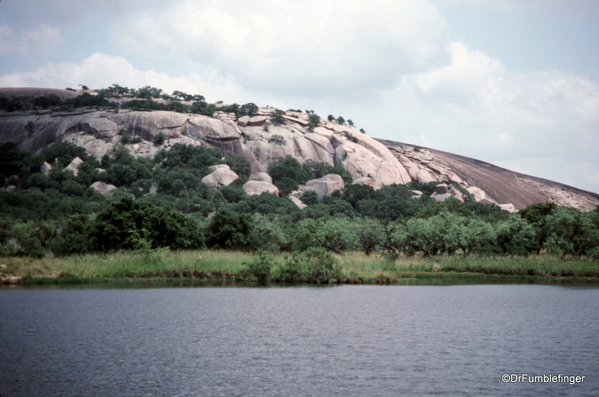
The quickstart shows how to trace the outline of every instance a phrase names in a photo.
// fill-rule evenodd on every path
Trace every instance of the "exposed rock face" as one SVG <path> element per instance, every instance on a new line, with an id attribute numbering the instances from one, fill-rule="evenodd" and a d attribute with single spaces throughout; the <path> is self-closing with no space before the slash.
<path id="1" fill-rule="evenodd" d="M 113 193 L 113 192 L 116 188 L 117 187 L 111 184 L 107 184 L 103 182 L 98 181 L 93 183 L 90 187 L 94 189 L 99 193 L 105 196 L 106 197 L 112 197 Z"/>
<path id="2" fill-rule="evenodd" d="M 300 210 L 305 208 L 308 206 L 302 202 L 298 197 L 292 196 L 291 195 L 290 199 Z"/>
<path id="3" fill-rule="evenodd" d="M 49 175 L 52 168 L 52 167 L 49 163 L 45 162 L 44 162 L 40 168 L 40 172 L 45 175 L 47 176 Z"/>
<path id="4" fill-rule="evenodd" d="M 426 169 L 420 169 L 417 174 L 416 176 L 416 180 L 420 183 L 426 183 L 433 182 L 437 181 L 437 180 L 432 172 Z"/>
<path id="5" fill-rule="evenodd" d="M 228 165 L 224 164 L 217 164 L 219 165 L 214 165 L 207 168 L 212 172 L 214 172 L 220 169 L 225 169 L 229 170 L 230 168 Z"/>
<path id="6" fill-rule="evenodd" d="M 475 201 L 479 202 L 486 199 L 486 194 L 483 190 L 479 188 L 474 186 L 471 186 L 465 189 L 474 196 L 475 200 Z"/>
<path id="7" fill-rule="evenodd" d="M 340 190 L 343 189 L 344 185 L 343 179 L 339 175 L 333 174 L 328 174 L 320 178 L 311 180 L 306 183 L 304 190 L 313 190 L 317 193 L 319 202 L 323 202 L 322 201 L 325 195 L 329 195 L 336 190 Z"/>
<path id="8" fill-rule="evenodd" d="M 515 213 L 516 211 L 516 209 L 513 204 L 509 203 L 505 204 L 500 204 L 499 206 L 502 210 L 507 211 L 511 213 Z"/>
<path id="9" fill-rule="evenodd" d="M 244 189 L 247 195 L 257 195 L 261 194 L 265 192 L 279 196 L 279 190 L 276 186 L 271 183 L 262 181 L 250 180 L 243 185 L 243 189 Z"/>
<path id="10" fill-rule="evenodd" d="M 79 175 L 78 174 L 78 169 L 79 165 L 84 161 L 79 158 L 80 157 L 75 157 L 67 167 L 65 167 L 65 171 L 66 170 L 72 171 L 75 176 Z"/>
<path id="11" fill-rule="evenodd" d="M 412 181 L 453 183 L 470 190 L 478 202 L 511 203 L 516 210 L 532 203 L 552 201 L 560 205 L 590 210 L 599 204 L 599 195 L 549 181 L 513 172 L 476 160 L 435 150 L 397 142 L 373 139 L 349 127 L 321 119 L 321 125 L 312 130 L 308 128 L 308 116 L 300 112 L 288 112 L 282 125 L 263 126 L 271 117 L 272 109 L 260 109 L 255 117 L 242 117 L 236 121 L 233 113 L 216 112 L 217 118 L 162 111 L 145 112 L 123 111 L 117 112 L 82 108 L 67 112 L 40 111 L 0 112 L 0 142 L 14 141 L 22 150 L 37 153 L 57 141 L 68 141 L 87 149 L 88 153 L 99 158 L 111 151 L 125 133 L 132 137 L 142 137 L 142 142 L 125 146 L 136 156 L 152 156 L 161 148 L 153 144 L 154 138 L 161 133 L 166 137 L 163 147 L 169 147 L 177 143 L 220 149 L 224 156 L 231 154 L 243 155 L 250 162 L 253 174 L 265 172 L 270 164 L 288 155 L 292 156 L 302 163 L 311 160 L 344 167 L 358 183 L 366 183 L 377 189 L 384 185 L 396 183 L 404 184 Z M 38 96 L 53 93 L 64 99 L 76 97 L 79 93 L 62 90 L 24 88 L 14 89 L 0 88 L 0 96 Z M 25 127 L 29 121 L 35 125 L 34 134 L 27 134 Z M 456 189 L 449 189 L 457 199 L 461 197 Z M 214 189 L 222 185 L 216 180 L 211 182 Z M 273 140 L 274 135 L 281 137 Z"/>
<path id="12" fill-rule="evenodd" d="M 237 174 L 231 170 L 225 164 L 223 168 L 222 164 L 220 167 L 215 170 L 210 174 L 202 178 L 202 182 L 208 186 L 211 190 L 216 191 L 222 186 L 228 186 L 237 183 L 239 178 Z"/>
<path id="13" fill-rule="evenodd" d="M 264 125 L 268 118 L 263 116 L 257 116 L 250 118 L 247 123 L 247 126 L 260 126 Z"/>
<path id="14" fill-rule="evenodd" d="M 247 126 L 250 119 L 250 117 L 248 116 L 243 116 L 237 120 L 238 125 L 243 127 Z"/>
<path id="15" fill-rule="evenodd" d="M 255 173 L 250 175 L 250 181 L 258 181 L 270 183 L 272 184 L 272 177 L 266 173 L 264 172 L 258 172 L 260 173 Z"/>
<path id="16" fill-rule="evenodd" d="M 92 133 L 95 137 L 100 138 L 111 138 L 118 134 L 118 127 L 116 123 L 112 121 L 107 118 L 92 118 L 91 120 L 80 123 L 80 127 L 82 132 L 88 132 Z"/>
<path id="17" fill-rule="evenodd" d="M 382 185 L 395 184 L 404 184 L 410 182 L 411 179 L 409 174 L 406 170 L 387 148 L 379 142 L 351 128 L 331 123 L 326 123 L 325 128 L 335 133 L 330 139 L 332 144 L 335 148 L 335 165 L 344 167 L 355 179 L 367 176 L 369 176 L 375 179 L 375 189 L 379 189 Z M 320 131 L 320 128 L 315 128 L 315 132 Z"/>
<path id="18" fill-rule="evenodd" d="M 354 180 L 352 184 L 361 184 L 370 186 L 374 188 L 376 183 L 376 182 L 373 178 L 367 177 L 364 177 Z"/>

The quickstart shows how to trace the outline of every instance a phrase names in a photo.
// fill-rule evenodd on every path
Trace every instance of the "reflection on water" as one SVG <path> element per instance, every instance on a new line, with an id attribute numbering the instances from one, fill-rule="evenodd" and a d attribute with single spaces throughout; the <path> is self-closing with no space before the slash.
<path id="1" fill-rule="evenodd" d="M 2 289 L 125 289 L 170 288 L 190 288 L 194 287 L 221 288 L 294 288 L 299 286 L 320 287 L 339 287 L 344 285 L 313 285 L 269 282 L 265 284 L 243 281 L 233 281 L 222 279 L 214 279 L 206 280 L 202 279 L 160 280 L 149 280 L 131 280 L 95 282 L 85 282 L 69 284 L 58 284 L 2 285 Z M 504 276 L 495 276 L 475 275 L 471 277 L 431 277 L 403 278 L 390 285 L 401 286 L 442 286 L 475 285 L 544 285 L 579 287 L 599 288 L 599 280 L 592 278 L 555 278 Z M 375 285 L 374 281 L 370 284 L 366 281 L 365 285 Z"/>
<path id="2" fill-rule="evenodd" d="M 257 286 L 240 284 L 174 283 L 120 283 L 0 290 L 0 396 L 107 395 L 131 396 L 148 395 L 310 396 L 317 395 L 363 396 L 390 395 L 560 395 L 599 396 L 599 310 L 599 289 L 596 284 L 576 283 L 545 285 L 515 283 L 515 279 L 409 279 L 402 286 Z M 539 374 L 587 375 L 585 382 L 576 384 L 502 383 L 502 374 Z"/>

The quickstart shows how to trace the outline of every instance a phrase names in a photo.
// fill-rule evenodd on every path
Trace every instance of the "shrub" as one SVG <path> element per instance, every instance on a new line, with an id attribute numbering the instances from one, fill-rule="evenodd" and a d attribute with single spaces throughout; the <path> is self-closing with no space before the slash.
<path id="1" fill-rule="evenodd" d="M 269 139 L 269 143 L 271 143 L 283 145 L 285 144 L 285 139 L 283 136 L 274 134 L 276 135 L 272 135 Z"/>
<path id="2" fill-rule="evenodd" d="M 318 196 L 316 191 L 312 190 L 306 190 L 300 197 L 300 199 L 303 203 L 307 205 L 311 205 L 318 204 Z"/>
<path id="3" fill-rule="evenodd" d="M 126 144 L 130 143 L 130 138 L 128 134 L 123 134 L 120 140 L 121 144 L 125 145 Z"/>
<path id="4" fill-rule="evenodd" d="M 269 175 L 272 177 L 274 185 L 278 187 L 281 193 L 286 194 L 290 193 L 292 191 L 297 189 L 299 185 L 304 183 L 310 179 L 310 175 L 302 166 L 297 159 L 290 156 L 285 157 L 271 164 L 268 170 Z"/>
<path id="5" fill-rule="evenodd" d="M 273 269 L 272 279 L 277 281 L 288 282 L 327 283 L 332 283 L 337 282 L 340 272 L 336 259 L 328 252 L 323 248 L 310 248 L 303 253 L 296 253 L 283 264 Z"/>
<path id="6" fill-rule="evenodd" d="M 157 135 L 156 136 L 154 140 L 154 144 L 157 146 L 159 146 L 163 144 L 166 138 L 164 134 L 162 132 Z"/>
<path id="7" fill-rule="evenodd" d="M 34 122 L 28 121 L 25 126 L 25 129 L 28 135 L 28 137 L 30 137 L 34 134 L 35 130 L 35 127 L 33 123 Z"/>
<path id="8" fill-rule="evenodd" d="M 251 165 L 249 161 L 245 157 L 241 155 L 229 155 L 225 157 L 224 163 L 228 165 L 232 171 L 236 173 L 240 176 L 244 175 L 249 177 L 251 173 Z"/>
<path id="9" fill-rule="evenodd" d="M 310 114 L 309 119 L 308 127 L 311 129 L 313 129 L 320 125 L 320 118 L 318 115 L 314 114 Z"/>
<path id="10" fill-rule="evenodd" d="M 277 109 L 275 109 L 275 111 L 271 113 L 271 115 L 272 121 L 273 121 L 278 124 L 282 124 L 286 121 L 285 120 L 283 116 L 286 113 L 281 110 Z"/>
<path id="11" fill-rule="evenodd" d="M 262 283 L 267 281 L 270 275 L 271 270 L 274 264 L 274 261 L 272 257 L 268 255 L 265 251 L 259 250 L 257 253 L 258 257 L 251 262 L 247 263 L 242 263 L 248 267 L 249 271 L 258 281 Z"/>

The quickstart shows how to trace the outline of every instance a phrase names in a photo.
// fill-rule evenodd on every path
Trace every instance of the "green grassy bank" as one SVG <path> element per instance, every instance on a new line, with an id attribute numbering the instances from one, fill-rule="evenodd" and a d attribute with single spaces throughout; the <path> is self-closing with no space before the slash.
<path id="1" fill-rule="evenodd" d="M 0 257 L 0 275 L 3 285 L 90 282 L 118 280 L 138 281 L 184 279 L 246 281 L 256 280 L 246 264 L 257 259 L 255 254 L 242 252 L 202 250 L 192 251 L 172 251 L 162 249 L 144 252 L 122 252 L 105 255 L 86 255 L 63 258 Z M 377 256 L 366 256 L 359 251 L 335 256 L 338 272 L 337 283 L 367 283 L 392 284 L 407 278 L 423 278 L 504 277 L 509 276 L 543 278 L 557 278 L 570 277 L 592 279 L 599 282 L 599 262 L 579 259 L 564 259 L 558 256 L 544 255 L 523 257 L 507 256 L 492 257 L 484 256 L 474 256 L 464 257 L 460 255 L 429 258 L 416 257 L 403 257 L 393 260 Z M 287 257 L 283 255 L 272 255 L 274 266 L 285 264 Z"/>

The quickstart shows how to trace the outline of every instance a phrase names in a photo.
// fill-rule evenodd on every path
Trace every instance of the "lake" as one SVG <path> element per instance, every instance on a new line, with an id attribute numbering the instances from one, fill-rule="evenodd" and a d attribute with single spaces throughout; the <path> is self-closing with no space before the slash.
<path id="1" fill-rule="evenodd" d="M 209 287 L 148 285 L 135 288 L 108 287 L 74 288 L 0 289 L 0 396 L 397 396 L 449 395 L 454 396 L 504 395 L 525 396 L 599 396 L 599 287 L 522 284 L 351 286 L 315 287 Z M 577 382 L 550 382 L 550 377 L 585 376 Z M 521 375 L 541 376 L 532 384 Z M 504 373 L 511 380 L 523 381 L 503 383 Z"/>

